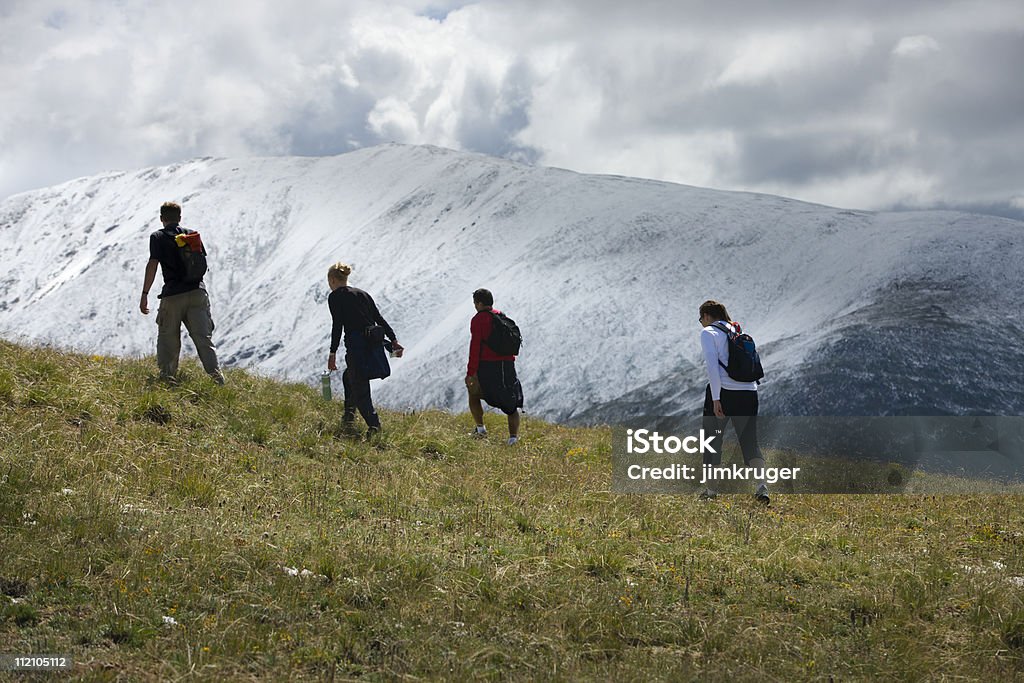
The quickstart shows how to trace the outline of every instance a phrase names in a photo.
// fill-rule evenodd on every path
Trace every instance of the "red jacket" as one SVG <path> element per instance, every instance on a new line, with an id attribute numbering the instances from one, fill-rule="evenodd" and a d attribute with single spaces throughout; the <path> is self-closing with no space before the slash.
<path id="1" fill-rule="evenodd" d="M 499 313 L 498 309 L 491 308 L 490 310 L 479 311 L 471 320 L 471 337 L 469 359 L 467 370 L 467 377 L 477 374 L 480 361 L 514 361 L 516 357 L 512 355 L 499 355 L 483 342 L 491 335 L 493 320 L 492 312 Z"/>

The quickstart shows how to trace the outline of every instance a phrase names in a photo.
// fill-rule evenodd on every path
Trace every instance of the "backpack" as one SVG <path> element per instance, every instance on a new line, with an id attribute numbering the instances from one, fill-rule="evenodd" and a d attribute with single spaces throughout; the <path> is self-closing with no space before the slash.
<path id="1" fill-rule="evenodd" d="M 519 329 L 515 322 L 503 313 L 491 311 L 492 317 L 492 330 L 485 342 L 494 352 L 500 355 L 518 355 L 522 344 L 522 337 Z"/>
<path id="2" fill-rule="evenodd" d="M 728 340 L 728 366 L 719 361 L 719 363 L 726 371 L 729 377 L 739 382 L 759 382 L 764 377 L 764 373 L 754 340 L 750 335 L 733 332 L 728 326 L 723 326 L 713 323 L 714 327 L 726 333 Z"/>
<path id="3" fill-rule="evenodd" d="M 189 283 L 198 283 L 202 280 L 208 269 L 205 249 L 199 233 L 179 227 L 180 232 L 173 236 L 174 241 L 178 248 L 178 252 L 183 266 L 184 282 Z"/>

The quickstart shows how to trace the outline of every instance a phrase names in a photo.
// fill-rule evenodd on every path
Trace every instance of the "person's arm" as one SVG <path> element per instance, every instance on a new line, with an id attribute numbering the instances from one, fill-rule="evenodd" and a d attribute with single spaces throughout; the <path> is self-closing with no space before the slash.
<path id="1" fill-rule="evenodd" d="M 343 322 L 342 309 L 340 297 L 330 296 L 328 300 L 330 310 L 332 318 L 332 330 L 330 352 L 328 360 L 328 370 L 332 371 L 337 370 L 336 359 L 336 352 L 339 347 L 343 330 Z"/>
<path id="2" fill-rule="evenodd" d="M 481 352 L 481 347 L 482 343 L 485 338 L 485 332 L 484 328 L 486 318 L 478 313 L 471 321 L 471 337 L 469 359 L 466 375 L 467 379 L 476 375 L 478 371 Z"/>
<path id="3" fill-rule="evenodd" d="M 370 302 L 371 314 L 374 322 L 384 328 L 386 337 L 392 341 L 392 350 L 395 356 L 401 358 L 405 349 L 398 341 L 395 332 L 382 316 L 373 299 L 367 294 Z"/>
<path id="4" fill-rule="evenodd" d="M 149 311 L 148 302 L 148 294 L 155 280 L 157 269 L 159 265 L 159 261 L 151 257 L 147 264 L 145 271 L 144 284 L 142 290 L 139 307 L 142 314 L 148 315 Z"/>
<path id="5" fill-rule="evenodd" d="M 394 349 L 397 352 L 404 348 L 398 343 L 396 335 L 393 329 L 381 315 L 374 301 L 370 296 L 371 315 L 372 314 L 374 322 L 384 328 L 386 337 L 392 341 Z"/>
<path id="6" fill-rule="evenodd" d="M 722 409 L 720 400 L 721 386 L 721 378 L 719 370 L 719 357 L 714 333 L 707 329 L 701 331 L 700 339 L 702 350 L 706 365 L 710 386 L 715 415 L 719 417 L 725 417 Z"/>

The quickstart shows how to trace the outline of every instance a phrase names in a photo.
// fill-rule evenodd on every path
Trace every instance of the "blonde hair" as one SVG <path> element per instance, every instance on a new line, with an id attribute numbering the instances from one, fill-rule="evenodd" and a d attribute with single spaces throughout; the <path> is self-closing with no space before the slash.
<path id="1" fill-rule="evenodd" d="M 353 269 L 352 266 L 342 262 L 338 262 L 329 267 L 328 273 L 328 278 L 334 278 L 342 282 L 346 282 Z"/>

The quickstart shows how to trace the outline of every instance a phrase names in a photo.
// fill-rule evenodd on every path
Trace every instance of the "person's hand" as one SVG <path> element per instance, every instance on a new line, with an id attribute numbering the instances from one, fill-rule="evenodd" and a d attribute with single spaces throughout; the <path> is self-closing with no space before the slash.
<path id="1" fill-rule="evenodd" d="M 465 384 L 468 389 L 472 390 L 476 387 L 478 383 L 478 379 L 476 375 L 468 375 L 465 379 Z"/>
<path id="2" fill-rule="evenodd" d="M 392 347 L 395 357 L 400 358 L 402 357 L 404 351 L 404 347 L 396 341 L 392 341 Z"/>
<path id="3" fill-rule="evenodd" d="M 335 371 L 338 369 L 336 363 L 336 354 L 332 353 L 328 357 L 327 369 L 330 371 Z"/>
<path id="4" fill-rule="evenodd" d="M 719 418 L 725 418 L 726 416 L 724 411 L 720 400 L 714 400 L 713 403 L 713 408 L 715 416 Z"/>
<path id="5" fill-rule="evenodd" d="M 139 306 L 141 313 L 147 316 L 149 312 L 148 301 L 148 296 L 146 293 L 142 293 Z"/>

